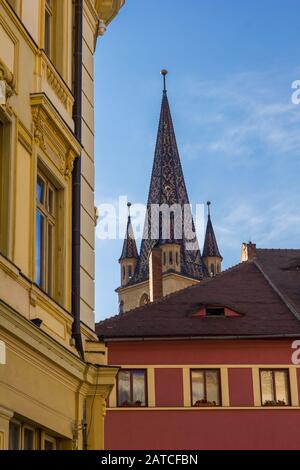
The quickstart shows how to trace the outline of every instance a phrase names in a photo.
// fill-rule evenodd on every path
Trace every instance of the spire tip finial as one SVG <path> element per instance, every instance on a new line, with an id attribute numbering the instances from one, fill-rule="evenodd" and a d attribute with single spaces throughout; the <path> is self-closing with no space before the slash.
<path id="1" fill-rule="evenodd" d="M 165 93 L 167 92 L 166 87 L 166 75 L 168 74 L 168 70 L 164 69 L 162 69 L 160 73 L 163 77 L 164 88 L 163 91 Z"/>
<path id="2" fill-rule="evenodd" d="M 130 217 L 130 209 L 132 205 L 132 203 L 130 202 L 127 203 L 128 211 L 128 217 Z"/>
<path id="3" fill-rule="evenodd" d="M 207 201 L 208 211 L 208 215 L 210 215 L 210 210 L 211 202 L 209 201 Z"/>

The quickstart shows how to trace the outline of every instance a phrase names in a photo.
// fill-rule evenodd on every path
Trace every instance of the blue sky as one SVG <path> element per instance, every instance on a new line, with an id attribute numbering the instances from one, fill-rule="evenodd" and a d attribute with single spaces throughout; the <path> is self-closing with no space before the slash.
<path id="1" fill-rule="evenodd" d="M 225 268 L 239 262 L 241 243 L 250 239 L 260 247 L 271 248 L 299 248 L 300 230 L 300 107 L 291 103 L 291 83 L 300 78 L 299 27 L 299 0 L 150 0 L 128 0 L 119 15 L 109 27 L 105 36 L 98 40 L 95 65 L 96 129 L 96 204 L 116 202 L 120 195 L 126 195 L 131 202 L 146 203 L 160 109 L 162 84 L 159 72 L 161 68 L 168 68 L 168 94 L 182 163 L 191 203 L 202 203 L 211 199 L 213 221 Z M 96 237 L 96 316 L 98 320 L 117 313 L 117 296 L 114 290 L 119 284 L 119 258 L 122 246 L 122 240 L 100 240 Z"/>

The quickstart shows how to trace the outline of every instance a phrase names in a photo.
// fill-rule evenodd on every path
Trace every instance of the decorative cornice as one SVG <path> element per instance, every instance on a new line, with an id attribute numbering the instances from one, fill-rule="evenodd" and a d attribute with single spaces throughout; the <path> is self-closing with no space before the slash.
<path id="1" fill-rule="evenodd" d="M 41 70 L 44 74 L 46 78 L 48 83 L 51 87 L 70 116 L 72 116 L 72 112 L 74 103 L 74 98 L 71 91 L 61 76 L 47 56 L 44 51 L 39 51 L 39 55 L 41 62 Z"/>
<path id="2" fill-rule="evenodd" d="M 62 81 L 58 78 L 58 74 L 54 71 L 55 70 L 48 65 L 50 64 L 46 64 L 46 70 L 47 78 L 48 82 L 57 95 L 60 99 L 66 109 L 68 108 L 68 94 L 66 90 L 66 87 L 63 86 Z"/>
<path id="3" fill-rule="evenodd" d="M 30 98 L 31 102 L 32 113 L 34 128 L 34 139 L 37 145 L 39 145 L 42 150 L 50 154 L 50 146 L 55 144 L 57 161 L 53 161 L 64 177 L 68 179 L 72 174 L 75 157 L 80 155 L 81 147 L 71 130 L 54 107 L 45 94 L 40 93 L 38 94 L 31 94 Z"/>

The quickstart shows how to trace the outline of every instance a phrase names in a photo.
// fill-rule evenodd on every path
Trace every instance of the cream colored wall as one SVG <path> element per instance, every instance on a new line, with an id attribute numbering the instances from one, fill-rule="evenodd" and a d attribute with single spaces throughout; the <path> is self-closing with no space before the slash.
<path id="1" fill-rule="evenodd" d="M 177 291 L 181 290 L 185 288 L 199 283 L 199 281 L 184 277 L 183 276 L 172 273 L 168 274 L 163 275 L 163 295 L 165 296 Z"/>
<path id="2" fill-rule="evenodd" d="M 123 311 L 126 312 L 140 306 L 140 301 L 144 293 L 145 294 L 150 295 L 149 282 L 148 281 L 134 285 L 118 289 L 119 304 L 122 300 L 124 302 Z M 169 273 L 163 275 L 163 295 L 165 296 L 190 286 L 197 284 L 199 281 L 191 279 L 175 273 Z"/>
<path id="3" fill-rule="evenodd" d="M 149 285 L 148 281 L 132 286 L 118 289 L 119 302 L 124 301 L 123 311 L 126 312 L 140 306 L 140 302 L 141 298 L 144 294 L 150 295 L 149 290 Z"/>
<path id="4" fill-rule="evenodd" d="M 144 293 L 145 294 L 150 295 L 149 282 L 147 281 L 136 285 L 120 288 L 117 290 L 118 294 L 119 304 L 122 300 L 124 302 L 124 306 L 123 311 L 125 312 L 131 310 L 140 306 L 140 301 Z M 174 273 L 163 274 L 163 295 L 165 296 L 177 291 L 184 289 L 188 287 L 199 283 L 199 281 L 193 279 L 187 278 L 181 275 Z"/>

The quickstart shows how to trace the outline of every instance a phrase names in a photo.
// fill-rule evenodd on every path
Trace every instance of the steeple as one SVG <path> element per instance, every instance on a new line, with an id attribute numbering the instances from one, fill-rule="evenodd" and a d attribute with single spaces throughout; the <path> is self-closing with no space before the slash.
<path id="1" fill-rule="evenodd" d="M 211 202 L 207 201 L 208 212 L 208 216 L 206 232 L 203 250 L 203 260 L 207 267 L 209 274 L 213 276 L 221 272 L 221 264 L 223 259 L 220 253 L 212 224 L 210 210 Z"/>
<path id="2" fill-rule="evenodd" d="M 119 262 L 121 266 L 121 285 L 123 286 L 127 284 L 132 278 L 134 274 L 138 258 L 138 253 L 132 225 L 131 220 L 130 211 L 131 203 L 128 203 L 128 218 L 126 232 L 123 245 L 122 253 Z"/>
<path id="3" fill-rule="evenodd" d="M 174 270 L 183 276 L 196 280 L 200 280 L 208 274 L 206 268 L 202 260 L 196 236 L 191 241 L 184 231 L 183 207 L 190 204 L 186 188 L 178 150 L 166 89 L 166 70 L 161 70 L 164 81 L 163 93 L 158 131 L 153 166 L 148 199 L 144 235 L 141 246 L 140 256 L 135 275 L 131 281 L 131 285 L 148 280 L 149 275 L 148 262 L 149 255 L 154 246 L 174 244 L 179 248 L 175 254 Z M 161 215 L 152 220 L 154 204 L 159 206 L 163 204 L 170 207 L 177 203 L 181 209 L 181 216 L 175 213 L 168 216 L 170 223 L 170 233 L 167 237 L 163 231 L 166 216 Z M 175 239 L 179 228 L 183 236 Z M 191 228 L 195 235 L 195 227 L 192 219 Z M 179 256 L 177 269 L 175 269 L 175 263 Z M 189 249 L 193 243 L 193 250 Z M 169 258 L 173 260 L 173 254 Z"/>

